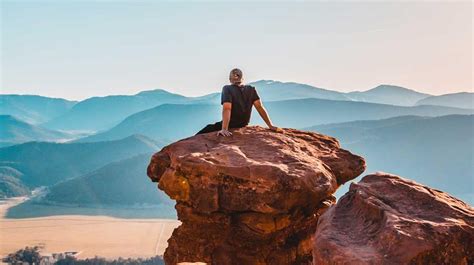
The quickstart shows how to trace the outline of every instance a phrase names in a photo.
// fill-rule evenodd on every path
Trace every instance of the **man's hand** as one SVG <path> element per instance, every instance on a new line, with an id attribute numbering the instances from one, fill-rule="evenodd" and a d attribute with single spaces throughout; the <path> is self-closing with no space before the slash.
<path id="1" fill-rule="evenodd" d="M 230 136 L 233 134 L 229 131 L 224 129 L 221 129 L 221 130 L 217 132 L 217 136 L 221 135 L 224 136 Z"/>
<path id="2" fill-rule="evenodd" d="M 271 125 L 270 124 L 269 129 L 275 132 L 282 132 L 283 130 L 281 128 Z"/>

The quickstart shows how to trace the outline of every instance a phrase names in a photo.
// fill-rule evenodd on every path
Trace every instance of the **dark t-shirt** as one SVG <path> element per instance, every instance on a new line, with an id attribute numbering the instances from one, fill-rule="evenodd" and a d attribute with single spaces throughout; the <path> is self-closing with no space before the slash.
<path id="1" fill-rule="evenodd" d="M 225 102 L 232 102 L 231 115 L 229 124 L 229 128 L 243 127 L 248 125 L 250 119 L 253 103 L 256 100 L 260 99 L 258 94 L 256 88 L 250 85 L 245 85 L 241 87 L 234 85 L 226 85 L 222 88 L 221 101 L 221 106 Z"/>

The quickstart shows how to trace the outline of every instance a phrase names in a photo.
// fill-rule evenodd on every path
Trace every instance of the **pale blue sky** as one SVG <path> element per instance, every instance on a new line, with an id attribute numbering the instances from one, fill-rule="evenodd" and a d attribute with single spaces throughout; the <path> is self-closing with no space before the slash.
<path id="1" fill-rule="evenodd" d="M 472 17 L 473 7 L 470 1 L 453 3 L 415 2 L 340 2 L 336 3 L 318 2 L 218 2 L 86 1 L 1 1 L 2 26 L 1 31 L 1 93 L 36 94 L 74 99 L 114 94 L 133 94 L 139 91 L 160 88 L 186 95 L 194 96 L 222 90 L 231 67 L 241 67 L 248 82 L 260 79 L 268 79 L 299 82 L 339 91 L 367 90 L 381 84 L 394 84 L 437 95 L 461 91 L 472 91 Z"/>

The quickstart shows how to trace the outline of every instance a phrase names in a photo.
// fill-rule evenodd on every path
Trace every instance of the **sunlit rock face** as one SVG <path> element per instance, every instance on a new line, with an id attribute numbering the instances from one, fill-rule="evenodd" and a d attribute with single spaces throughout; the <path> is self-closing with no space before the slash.
<path id="1" fill-rule="evenodd" d="M 230 137 L 216 136 L 215 132 L 190 137 L 166 146 L 152 157 L 147 170 L 148 175 L 153 181 L 158 182 L 158 188 L 166 192 L 176 203 L 178 218 L 182 223 L 172 234 L 164 258 L 167 264 L 176 264 L 180 262 L 205 262 L 211 264 L 312 264 L 312 244 L 311 238 L 315 231 L 319 216 L 330 206 L 336 202 L 333 194 L 340 185 L 360 175 L 365 169 L 365 159 L 341 148 L 336 138 L 320 134 L 292 129 L 285 129 L 281 132 L 274 132 L 258 126 L 249 126 L 230 130 L 234 134 Z"/>
<path id="2" fill-rule="evenodd" d="M 474 209 L 465 203 L 441 191 L 424 186 L 415 182 L 392 174 L 381 172 L 365 176 L 358 184 L 351 183 L 349 192 L 339 199 L 337 204 L 331 207 L 321 216 L 317 225 L 317 230 L 313 237 L 313 264 L 474 264 Z"/>

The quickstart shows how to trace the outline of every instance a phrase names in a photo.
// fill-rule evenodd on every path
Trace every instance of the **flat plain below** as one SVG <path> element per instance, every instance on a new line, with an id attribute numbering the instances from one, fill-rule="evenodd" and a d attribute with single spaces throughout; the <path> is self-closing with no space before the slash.
<path id="1" fill-rule="evenodd" d="M 143 219 L 119 218 L 106 216 L 68 215 L 15 219 L 5 218 L 6 210 L 26 200 L 26 197 L 17 197 L 0 201 L 0 256 L 2 257 L 26 246 L 32 246 L 36 245 L 43 246 L 43 252 L 48 253 L 71 251 L 79 252 L 77 257 L 81 259 L 91 257 L 98 256 L 110 259 L 121 257 L 127 258 L 150 257 L 163 254 L 167 246 L 167 241 L 175 227 L 180 225 L 179 220 L 169 219 Z"/>

